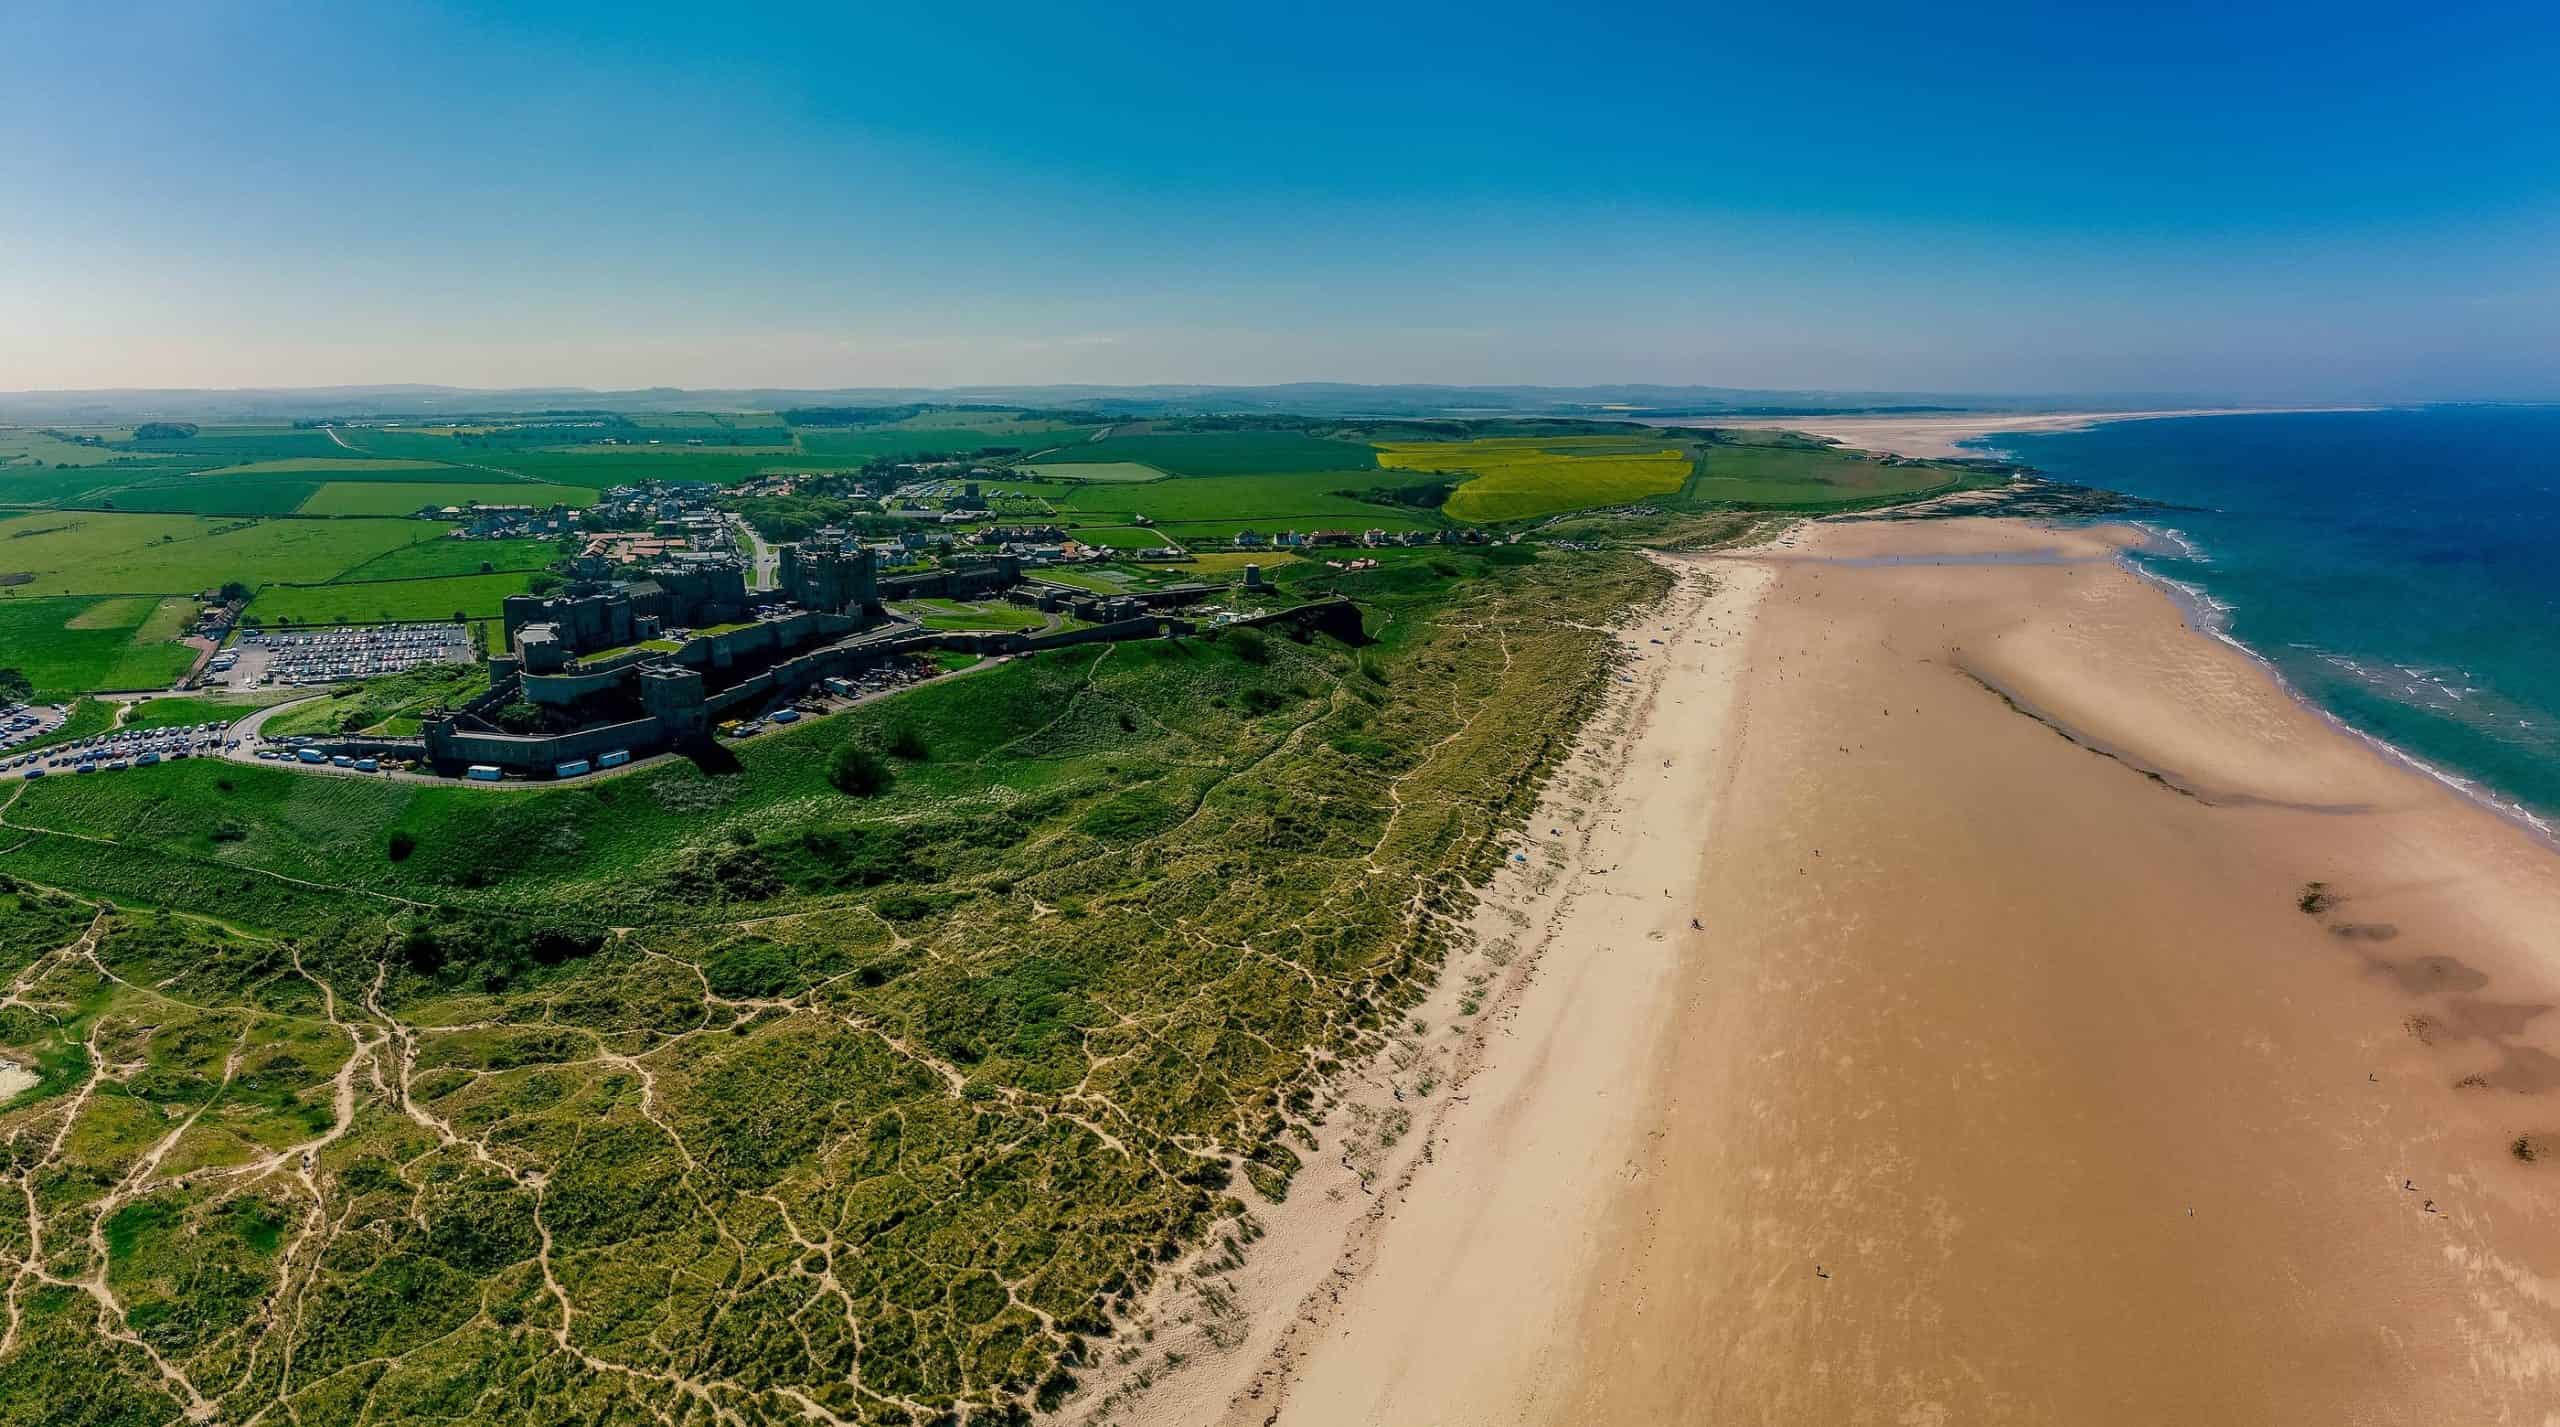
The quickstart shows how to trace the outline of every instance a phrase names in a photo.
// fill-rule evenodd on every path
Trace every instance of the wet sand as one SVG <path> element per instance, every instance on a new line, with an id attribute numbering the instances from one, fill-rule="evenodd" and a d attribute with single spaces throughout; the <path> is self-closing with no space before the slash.
<path id="1" fill-rule="evenodd" d="M 2173 603 L 2111 560 L 2118 533 L 1958 521 L 1816 525 L 1783 549 L 1702 563 L 1747 590 L 1748 642 L 1689 623 L 1632 637 L 1643 679 L 1559 797 L 1589 833 L 1538 882 L 1497 885 L 1486 915 L 1515 914 L 1534 974 L 1489 1012 L 1482 1061 L 1381 1180 L 1354 1243 L 1275 1226 L 1274 1261 L 1331 1262 L 1306 1291 L 1247 1293 L 1256 1335 L 1172 1412 L 1140 1404 L 1122 1420 L 1304 1424 L 1649 1423 L 2543 1423 L 2560 1417 L 2560 855 L 2544 842 L 2299 708 L 2244 654 L 2187 628 Z"/>

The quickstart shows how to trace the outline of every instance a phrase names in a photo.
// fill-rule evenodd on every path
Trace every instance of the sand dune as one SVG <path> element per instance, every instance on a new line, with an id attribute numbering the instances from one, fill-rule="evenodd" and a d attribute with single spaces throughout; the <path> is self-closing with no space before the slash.
<path id="1" fill-rule="evenodd" d="M 1485 915 L 1513 931 L 1534 969 L 1489 1016 L 1480 1063 L 1381 1172 L 1350 1236 L 1318 1214 L 1275 1227 L 1272 1263 L 1298 1263 L 1300 1287 L 1252 1286 L 1248 1342 L 1123 1420 L 1198 1423 L 2360 1423 L 2549 1422 L 2560 1403 L 2560 1003 L 2560 859 L 2547 844 L 2296 707 L 2246 655 L 2184 627 L 2175 606 L 2111 559 L 2117 535 L 1982 522 L 1814 526 L 1787 548 L 1701 562 L 1725 587 L 1632 639 L 1642 678 L 1550 810 L 1583 821 L 1551 866 L 1498 886 Z"/>

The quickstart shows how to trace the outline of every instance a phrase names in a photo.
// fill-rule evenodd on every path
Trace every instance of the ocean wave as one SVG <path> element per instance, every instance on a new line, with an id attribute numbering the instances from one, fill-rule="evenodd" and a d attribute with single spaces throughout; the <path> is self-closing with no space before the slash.
<path id="1" fill-rule="evenodd" d="M 2267 674 L 2283 694 L 2333 728 L 2359 740 L 2385 756 L 2444 785 L 2473 802 L 2555 844 L 2560 844 L 2560 825 L 2477 780 L 2454 773 L 2353 724 L 2304 693 L 2276 663 L 2229 632 L 2229 618 L 2234 606 L 2199 586 L 2167 576 L 2126 552 L 2119 561 L 2127 570 L 2160 588 L 2189 615 L 2190 625 L 2238 651 Z M 2371 688 L 2373 676 L 2367 668 L 2350 657 L 2298 644 L 2323 662 L 2357 673 Z M 2387 688 L 2374 690 L 2389 696 Z"/>

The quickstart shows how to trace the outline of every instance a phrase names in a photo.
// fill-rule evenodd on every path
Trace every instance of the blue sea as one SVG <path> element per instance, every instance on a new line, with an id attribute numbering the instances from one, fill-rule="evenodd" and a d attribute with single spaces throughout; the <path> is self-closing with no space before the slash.
<path id="1" fill-rule="evenodd" d="M 2548 826 L 2560 826 L 2560 406 L 2442 406 L 2369 412 L 2299 413 L 2118 422 L 2083 432 L 1998 435 L 1970 444 L 2027 461 L 2048 475 L 2186 507 L 2141 517 L 2165 538 L 2134 558 L 2151 572 L 2194 591 L 2224 633 L 2270 662 L 2298 693 L 2346 723 Z"/>

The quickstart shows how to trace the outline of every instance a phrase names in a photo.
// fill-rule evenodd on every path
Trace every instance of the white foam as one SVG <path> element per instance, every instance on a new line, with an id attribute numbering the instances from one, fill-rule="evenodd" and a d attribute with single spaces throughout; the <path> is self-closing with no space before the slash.
<path id="1" fill-rule="evenodd" d="M 2191 619 L 2191 624 L 2238 651 L 2262 669 L 2286 696 L 2331 727 L 2360 740 L 2383 755 L 2441 783 L 2484 808 L 2531 831 L 2548 842 L 2560 845 L 2560 827 L 2510 798 L 2498 794 L 2479 783 L 2433 765 L 2397 745 L 2350 724 L 2304 695 L 2273 662 L 2229 633 L 2225 617 L 2234 607 L 2197 587 L 2150 570 L 2126 554 L 2118 562 L 2138 576 L 2164 588 L 2174 601 L 2191 610 L 2199 605 L 2214 612 L 2213 619 Z M 2365 671 L 2350 658 L 2323 652 L 2319 657 L 2363 675 Z"/>

